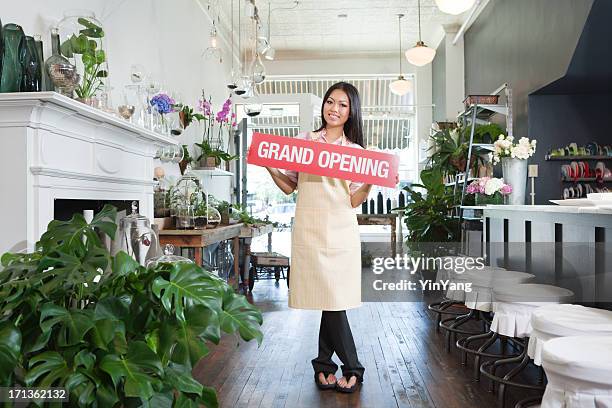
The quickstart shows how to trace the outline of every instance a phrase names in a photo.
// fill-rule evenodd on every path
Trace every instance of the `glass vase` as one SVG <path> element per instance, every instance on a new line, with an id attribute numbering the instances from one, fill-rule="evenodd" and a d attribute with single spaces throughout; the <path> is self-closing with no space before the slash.
<path id="1" fill-rule="evenodd" d="M 0 92 L 19 92 L 22 75 L 22 67 L 19 58 L 19 52 L 21 44 L 25 40 L 25 36 L 22 27 L 16 24 L 6 24 L 3 28 L 4 45 L 3 56 L 3 65 L 2 76 L 0 82 Z"/>
<path id="2" fill-rule="evenodd" d="M 80 81 L 75 89 L 77 99 L 86 102 L 93 106 L 96 106 L 96 96 L 107 88 L 108 68 L 106 48 L 104 41 L 105 33 L 101 23 L 92 11 L 84 10 L 70 10 L 64 13 L 64 17 L 57 25 L 60 38 L 60 52 L 62 56 L 68 59 L 71 64 L 75 65 L 80 76 Z"/>
<path id="3" fill-rule="evenodd" d="M 22 40 L 19 51 L 19 58 L 22 69 L 22 75 L 20 83 L 20 91 L 25 92 L 38 92 L 42 90 L 42 74 L 41 67 L 42 63 L 39 59 L 34 38 L 31 36 L 25 36 L 25 41 Z"/>
<path id="4" fill-rule="evenodd" d="M 504 196 L 499 192 L 497 192 L 492 195 L 480 194 L 476 194 L 475 197 L 475 204 L 478 205 L 486 205 L 490 204 L 495 205 L 499 205 L 504 204 Z"/>
<path id="5" fill-rule="evenodd" d="M 59 30 L 54 26 L 51 30 L 51 36 L 52 54 L 45 62 L 45 69 L 50 79 L 50 88 L 72 99 L 74 90 L 80 80 L 80 77 L 75 66 L 67 59 L 60 54 L 60 41 Z"/>
<path id="6" fill-rule="evenodd" d="M 0 21 L 0 81 L 2 77 L 3 58 L 4 48 L 4 39 L 3 28 L 1 18 Z"/>

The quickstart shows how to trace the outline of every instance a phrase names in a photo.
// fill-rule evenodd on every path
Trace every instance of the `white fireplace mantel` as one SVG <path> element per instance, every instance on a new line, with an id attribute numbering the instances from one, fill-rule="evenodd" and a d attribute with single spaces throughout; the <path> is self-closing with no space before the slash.
<path id="1" fill-rule="evenodd" d="M 31 250 L 54 216 L 54 200 L 59 199 L 111 200 L 139 200 L 141 213 L 152 219 L 153 215 L 153 158 L 158 148 L 178 143 L 175 139 L 144 129 L 100 110 L 88 106 L 54 92 L 36 93 L 14 93 L 0 94 L 0 254 L 9 251 Z"/>

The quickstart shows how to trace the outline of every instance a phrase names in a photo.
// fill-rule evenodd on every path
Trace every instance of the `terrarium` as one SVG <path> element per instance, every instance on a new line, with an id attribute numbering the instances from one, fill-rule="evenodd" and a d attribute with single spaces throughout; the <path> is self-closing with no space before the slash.
<path id="1" fill-rule="evenodd" d="M 138 207 L 135 200 L 132 204 L 132 213 L 121 219 L 119 224 L 119 242 L 115 243 L 116 247 L 114 252 L 123 251 L 133 257 L 140 265 L 144 266 L 149 259 L 158 256 L 159 248 L 157 235 L 151 227 L 150 219 L 138 213 Z"/>
<path id="2" fill-rule="evenodd" d="M 149 268 L 154 268 L 163 264 L 168 264 L 172 265 L 178 263 L 194 263 L 193 261 L 187 258 L 178 255 L 174 255 L 175 247 L 171 244 L 165 244 L 163 251 L 163 255 L 151 259 L 147 262 L 146 267 Z"/>
<path id="3" fill-rule="evenodd" d="M 176 229 L 191 229 L 195 228 L 195 224 L 196 210 L 201 206 L 204 201 L 204 197 L 203 192 L 199 178 L 192 172 L 190 164 L 188 165 L 184 174 L 178 181 L 176 185 L 172 190 L 172 205 L 176 219 Z"/>
<path id="4" fill-rule="evenodd" d="M 106 51 L 104 41 L 105 33 L 100 22 L 92 11 L 82 10 L 71 10 L 64 13 L 64 18 L 57 24 L 60 38 L 60 54 L 76 67 L 80 76 L 80 81 L 74 90 L 78 100 L 93 106 L 97 106 L 101 103 L 98 99 L 108 88 L 107 80 L 108 76 L 108 67 Z"/>

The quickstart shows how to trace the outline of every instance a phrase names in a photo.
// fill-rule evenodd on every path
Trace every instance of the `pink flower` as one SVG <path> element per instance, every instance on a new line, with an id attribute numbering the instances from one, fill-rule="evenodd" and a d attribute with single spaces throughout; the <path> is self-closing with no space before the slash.
<path id="1" fill-rule="evenodd" d="M 512 193 L 512 186 L 508 184 L 504 184 L 500 191 L 502 195 L 508 195 L 508 194 Z"/>

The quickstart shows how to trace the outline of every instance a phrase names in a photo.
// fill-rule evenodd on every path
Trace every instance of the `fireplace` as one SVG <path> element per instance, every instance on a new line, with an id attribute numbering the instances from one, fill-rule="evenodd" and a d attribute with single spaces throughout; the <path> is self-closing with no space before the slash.
<path id="1" fill-rule="evenodd" d="M 129 209 L 133 200 L 138 201 L 141 214 L 153 220 L 153 173 L 155 152 L 160 148 L 177 143 L 175 139 L 138 127 L 123 120 L 53 92 L 0 94 L 0 151 L 6 152 L 0 163 L 0 190 L 4 194 L 0 211 L 0 253 L 31 250 L 52 219 L 69 219 L 72 214 L 87 209 L 100 210 L 105 203 L 117 204 L 118 209 Z"/>

